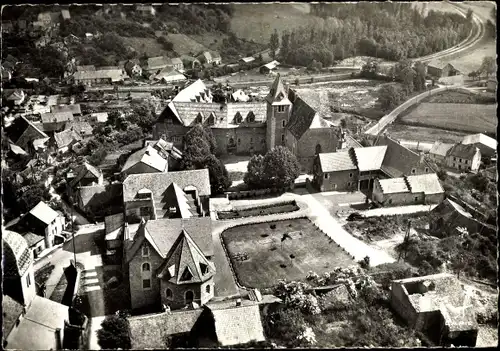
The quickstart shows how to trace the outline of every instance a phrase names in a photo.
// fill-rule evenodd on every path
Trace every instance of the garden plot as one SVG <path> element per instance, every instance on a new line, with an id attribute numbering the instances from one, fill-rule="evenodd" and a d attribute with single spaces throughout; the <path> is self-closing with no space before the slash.
<path id="1" fill-rule="evenodd" d="M 448 131 L 444 131 L 441 129 L 408 125 L 402 124 L 396 122 L 388 126 L 386 133 L 391 137 L 397 140 L 409 140 L 416 141 L 433 143 L 437 140 L 447 143 L 455 143 L 460 142 L 467 133 L 463 132 Z"/>
<path id="2" fill-rule="evenodd" d="M 228 252 L 239 283 L 245 287 L 265 288 L 274 286 L 279 279 L 294 280 L 304 280 L 310 270 L 319 274 L 332 271 L 336 267 L 348 267 L 356 262 L 341 248 L 318 229 L 312 222 L 305 218 L 239 226 L 227 230 L 222 233 L 222 238 Z"/>

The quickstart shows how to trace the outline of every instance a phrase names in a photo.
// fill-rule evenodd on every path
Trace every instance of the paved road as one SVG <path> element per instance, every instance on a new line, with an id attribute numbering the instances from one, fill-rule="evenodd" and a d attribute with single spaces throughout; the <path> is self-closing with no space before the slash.
<path id="1" fill-rule="evenodd" d="M 369 210 L 364 211 L 360 211 L 363 215 L 367 217 L 384 216 L 389 216 L 402 214 L 406 214 L 424 212 L 429 212 L 437 206 L 435 203 L 430 205 L 414 205 L 394 207 L 380 208 Z"/>

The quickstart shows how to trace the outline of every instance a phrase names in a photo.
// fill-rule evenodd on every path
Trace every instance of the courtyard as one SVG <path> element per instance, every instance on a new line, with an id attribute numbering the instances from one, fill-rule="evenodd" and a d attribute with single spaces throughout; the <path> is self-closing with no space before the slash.
<path id="1" fill-rule="evenodd" d="M 225 230 L 222 234 L 222 240 L 227 249 L 230 259 L 238 281 L 242 286 L 261 289 L 271 287 L 276 284 L 279 279 L 294 280 L 303 280 L 309 271 L 313 271 L 319 274 L 331 271 L 336 267 L 346 267 L 355 263 L 353 259 L 327 235 L 323 233 L 307 218 L 277 221 L 239 226 Z"/>

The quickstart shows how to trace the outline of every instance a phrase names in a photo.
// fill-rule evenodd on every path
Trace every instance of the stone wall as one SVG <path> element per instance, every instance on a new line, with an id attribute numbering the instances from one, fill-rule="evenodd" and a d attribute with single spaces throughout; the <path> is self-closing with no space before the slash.
<path id="1" fill-rule="evenodd" d="M 297 146 L 297 151 L 296 155 L 304 170 L 311 173 L 313 169 L 313 162 L 314 158 L 317 153 L 317 147 L 319 144 L 320 152 L 323 153 L 336 152 L 338 141 L 336 130 L 335 128 L 323 128 L 319 129 L 310 129 L 306 131 L 298 141 Z"/>
<path id="2" fill-rule="evenodd" d="M 357 190 L 358 180 L 358 170 L 346 170 L 348 171 L 331 172 L 327 172 L 329 178 L 325 179 L 324 173 L 318 173 L 317 178 L 317 184 L 319 184 L 321 191 L 350 191 Z"/>
<path id="3" fill-rule="evenodd" d="M 161 289 L 160 293 L 161 297 L 161 303 L 170 306 L 171 309 L 178 309 L 183 308 L 186 304 L 185 296 L 186 292 L 191 291 L 194 293 L 194 299 L 193 301 L 200 305 L 203 305 L 213 298 L 214 294 L 214 282 L 213 277 L 203 283 L 187 284 L 175 284 L 166 280 L 160 280 Z M 167 297 L 167 289 L 172 290 L 172 298 Z M 207 292 L 207 286 L 209 286 L 209 292 Z"/>
<path id="4" fill-rule="evenodd" d="M 228 154 L 228 147 L 231 137 L 236 147 L 232 152 L 245 154 L 254 153 L 265 153 L 266 149 L 266 126 L 263 125 L 259 127 L 245 127 L 226 129 L 228 128 L 213 128 L 212 131 L 216 141 L 218 154 Z"/>
<path id="5" fill-rule="evenodd" d="M 410 302 L 402 284 L 394 282 L 393 281 L 391 291 L 391 306 L 396 312 L 396 313 L 406 321 L 408 325 L 413 326 L 416 321 L 417 314 Z"/>

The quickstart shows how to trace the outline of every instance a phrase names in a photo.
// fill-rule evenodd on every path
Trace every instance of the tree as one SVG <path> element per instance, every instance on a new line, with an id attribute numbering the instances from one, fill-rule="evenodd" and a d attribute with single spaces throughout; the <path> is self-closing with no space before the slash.
<path id="1" fill-rule="evenodd" d="M 372 59 L 372 60 L 367 61 L 362 67 L 361 74 L 362 77 L 369 78 L 376 78 L 379 69 L 379 65 L 378 61 Z"/>
<path id="2" fill-rule="evenodd" d="M 19 207 L 22 213 L 25 213 L 29 211 L 34 207 L 41 201 L 49 201 L 51 197 L 48 188 L 41 184 L 35 184 L 28 187 L 26 190 L 18 192 L 18 199 Z"/>
<path id="3" fill-rule="evenodd" d="M 127 319 L 120 317 L 116 315 L 110 315 L 112 316 L 107 316 L 101 324 L 101 328 L 97 332 L 98 343 L 101 348 L 106 349 L 131 349 L 130 330 L 129 323 Z"/>
<path id="4" fill-rule="evenodd" d="M 415 63 L 414 85 L 414 87 L 415 91 L 421 91 L 425 90 L 426 86 L 426 80 L 425 67 L 422 62 L 419 61 Z"/>
<path id="5" fill-rule="evenodd" d="M 488 75 L 495 73 L 497 68 L 496 66 L 496 62 L 494 58 L 490 56 L 486 57 L 484 57 L 481 65 L 480 70 L 481 73 L 485 73 L 487 78 L 490 76 Z"/>
<path id="6" fill-rule="evenodd" d="M 380 88 L 378 95 L 378 100 L 384 110 L 388 110 L 393 108 L 399 105 L 404 97 L 404 93 L 400 87 L 392 84 L 386 85 Z"/>
<path id="7" fill-rule="evenodd" d="M 270 42 L 270 46 L 271 54 L 272 58 L 275 59 L 277 49 L 279 48 L 279 38 L 277 30 L 275 29 L 273 34 L 271 34 Z"/>
<path id="8" fill-rule="evenodd" d="M 127 118 L 130 123 L 136 124 L 143 129 L 144 132 L 148 132 L 152 131 L 153 126 L 156 122 L 157 118 L 154 112 L 154 107 L 151 103 L 144 102 L 133 107 L 132 114 Z"/>
<path id="9" fill-rule="evenodd" d="M 261 182 L 264 177 L 263 168 L 263 164 L 264 156 L 258 154 L 252 156 L 247 166 L 247 171 L 244 176 L 244 183 L 251 188 L 258 188 L 261 186 Z"/>
<path id="10" fill-rule="evenodd" d="M 211 190 L 212 195 L 223 194 L 231 185 L 228 172 L 225 166 L 220 159 L 216 158 L 215 155 L 211 154 L 198 164 L 197 163 L 197 168 L 206 168 L 209 170 L 209 174 Z"/>
<path id="11" fill-rule="evenodd" d="M 284 31 L 282 34 L 281 45 L 280 54 L 280 58 L 281 56 L 284 60 L 287 57 L 290 49 L 290 35 L 288 31 Z"/>
<path id="12" fill-rule="evenodd" d="M 269 187 L 283 188 L 292 185 L 300 173 L 300 167 L 296 156 L 287 148 L 283 146 L 278 146 L 269 151 L 268 151 L 264 157 L 263 163 L 264 183 Z"/>

